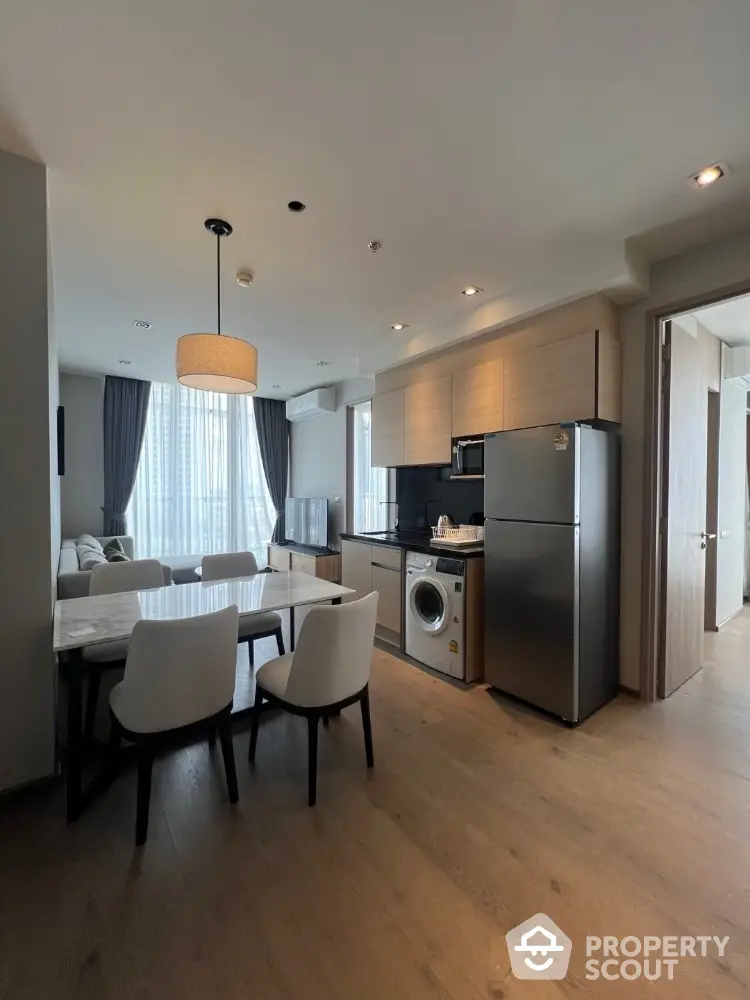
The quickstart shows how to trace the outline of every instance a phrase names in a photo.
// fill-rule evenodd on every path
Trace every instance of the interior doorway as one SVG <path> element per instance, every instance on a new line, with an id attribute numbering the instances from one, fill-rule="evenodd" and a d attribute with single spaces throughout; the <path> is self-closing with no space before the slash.
<path id="1" fill-rule="evenodd" d="M 659 392 L 653 398 L 653 436 L 649 458 L 652 468 L 646 491 L 646 536 L 644 552 L 644 591 L 642 692 L 648 700 L 667 697 L 704 666 L 705 632 L 716 632 L 742 610 L 746 589 L 746 542 L 748 522 L 748 387 L 750 383 L 750 294 L 744 293 L 656 318 L 657 343 L 652 345 L 651 388 Z"/>

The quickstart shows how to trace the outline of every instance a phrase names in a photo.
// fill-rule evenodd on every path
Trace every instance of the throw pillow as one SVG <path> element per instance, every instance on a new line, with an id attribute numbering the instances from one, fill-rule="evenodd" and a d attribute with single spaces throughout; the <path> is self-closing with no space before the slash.
<path id="1" fill-rule="evenodd" d="M 106 554 L 106 560 L 111 563 L 131 561 L 129 556 L 123 552 L 114 549 L 108 551 Z"/>
<path id="2" fill-rule="evenodd" d="M 98 552 L 86 547 L 79 548 L 79 565 L 81 570 L 91 570 L 94 565 L 108 562 L 102 551 Z"/>
<path id="3" fill-rule="evenodd" d="M 95 538 L 89 534 L 83 533 L 76 541 L 76 547 L 83 547 L 91 549 L 95 551 L 103 552 L 103 548 L 100 542 Z"/>
<path id="4" fill-rule="evenodd" d="M 124 551 L 124 549 L 119 539 L 114 538 L 104 547 L 104 554 L 107 561 L 111 563 L 116 562 L 120 562 L 131 561 L 129 556 Z"/>

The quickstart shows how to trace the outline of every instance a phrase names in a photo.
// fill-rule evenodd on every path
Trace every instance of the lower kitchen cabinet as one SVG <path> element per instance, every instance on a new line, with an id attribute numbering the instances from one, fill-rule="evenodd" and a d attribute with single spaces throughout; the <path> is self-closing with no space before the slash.
<path id="1" fill-rule="evenodd" d="M 356 592 L 353 596 L 344 598 L 345 602 L 359 599 L 371 592 L 371 551 L 372 547 L 368 544 L 344 539 L 342 543 L 342 577 L 341 582 L 343 586 Z"/>
<path id="2" fill-rule="evenodd" d="M 400 644 L 401 626 L 402 589 L 402 576 L 400 568 L 397 570 L 378 565 L 372 565 L 372 589 L 379 593 L 378 613 L 377 617 L 378 633 L 384 639 Z"/>
<path id="3" fill-rule="evenodd" d="M 376 634 L 381 638 L 396 645 L 401 644 L 403 587 L 402 564 L 402 553 L 400 548 L 376 545 L 344 539 L 342 543 L 342 585 L 355 591 L 355 595 L 348 600 L 358 599 L 373 591 L 378 591 L 379 597 Z"/>

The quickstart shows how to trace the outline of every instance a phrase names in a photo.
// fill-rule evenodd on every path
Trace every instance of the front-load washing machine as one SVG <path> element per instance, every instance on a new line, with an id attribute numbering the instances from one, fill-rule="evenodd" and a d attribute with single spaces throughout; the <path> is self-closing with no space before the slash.
<path id="1" fill-rule="evenodd" d="M 466 680 L 465 637 L 465 560 L 407 551 L 405 586 L 405 653 L 427 666 L 461 680 Z"/>

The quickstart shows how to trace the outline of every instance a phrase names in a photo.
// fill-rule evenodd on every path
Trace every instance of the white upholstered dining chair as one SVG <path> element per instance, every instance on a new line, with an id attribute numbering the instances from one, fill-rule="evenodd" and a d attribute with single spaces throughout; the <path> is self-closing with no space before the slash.
<path id="1" fill-rule="evenodd" d="M 182 742 L 187 737 L 219 732 L 230 801 L 239 801 L 231 729 L 231 713 L 235 682 L 238 608 L 234 605 L 221 611 L 186 619 L 163 621 L 140 620 L 133 629 L 123 680 L 110 692 L 111 745 L 115 754 L 123 738 L 136 745 L 139 753 L 136 828 L 136 845 L 142 845 L 147 837 L 152 768 L 156 750 Z"/>
<path id="2" fill-rule="evenodd" d="M 94 565 L 91 571 L 89 597 L 165 587 L 164 569 L 156 558 L 123 562 L 103 563 Z M 128 651 L 128 639 L 106 642 L 86 647 L 83 652 L 83 660 L 91 665 L 88 682 L 84 727 L 84 735 L 89 738 L 93 735 L 99 696 L 102 670 L 124 666 Z"/>
<path id="3" fill-rule="evenodd" d="M 327 723 L 329 716 L 356 702 L 360 703 L 368 768 L 374 767 L 368 690 L 379 594 L 373 592 L 360 600 L 336 606 L 315 606 L 309 610 L 302 625 L 296 651 L 278 657 L 260 666 L 256 672 L 256 688 L 249 748 L 249 760 L 254 762 L 263 699 L 307 720 L 308 728 L 308 804 L 313 807 L 316 801 L 318 728 L 320 719 Z"/>
<path id="4" fill-rule="evenodd" d="M 210 582 L 256 575 L 259 571 L 253 552 L 237 552 L 203 556 L 202 560 L 201 577 L 203 582 Z M 275 637 L 279 654 L 283 655 L 285 651 L 283 637 L 281 616 L 275 612 L 264 612 L 240 619 L 238 634 L 238 643 L 247 642 L 250 667 L 254 667 L 254 640 L 271 637 Z"/>

